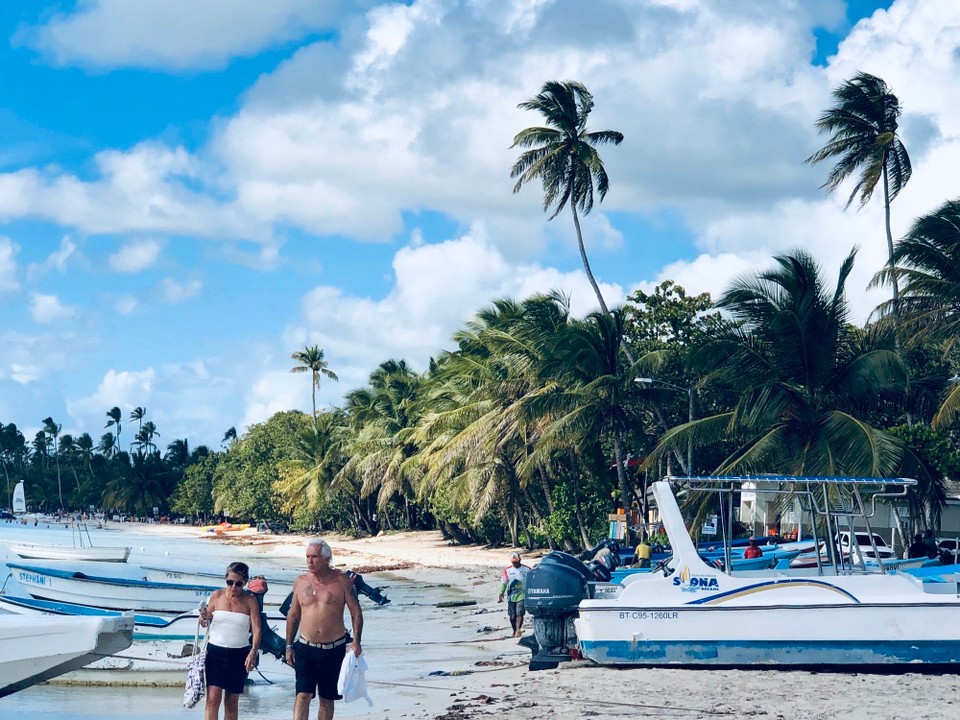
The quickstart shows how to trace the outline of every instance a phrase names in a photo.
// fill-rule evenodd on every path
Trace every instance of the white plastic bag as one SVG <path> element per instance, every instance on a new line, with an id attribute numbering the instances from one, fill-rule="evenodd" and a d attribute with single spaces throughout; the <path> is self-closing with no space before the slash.
<path id="1" fill-rule="evenodd" d="M 367 691 L 365 675 L 367 664 L 363 654 L 358 659 L 354 654 L 352 648 L 348 648 L 343 661 L 338 681 L 338 694 L 342 695 L 345 702 L 349 703 L 361 698 L 366 699 L 368 706 L 372 707 L 373 703 Z"/>

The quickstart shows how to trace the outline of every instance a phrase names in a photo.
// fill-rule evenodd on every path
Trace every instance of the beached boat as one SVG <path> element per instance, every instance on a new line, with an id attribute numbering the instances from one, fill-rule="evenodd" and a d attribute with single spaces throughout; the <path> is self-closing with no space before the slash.
<path id="1" fill-rule="evenodd" d="M 217 534 L 227 532 L 232 532 L 246 530 L 250 528 L 252 524 L 235 524 L 227 522 L 222 522 L 215 525 L 202 526 L 198 529 L 205 533 L 213 533 Z"/>
<path id="2" fill-rule="evenodd" d="M 205 570 L 155 566 L 151 565 L 142 565 L 143 576 L 147 581 L 164 583 L 220 586 L 224 581 L 224 570 Z M 293 582 L 296 576 L 292 574 L 288 574 L 282 577 L 267 577 L 268 590 L 263 599 L 264 604 L 271 606 L 279 606 L 292 591 Z"/>
<path id="3" fill-rule="evenodd" d="M 115 617 L 26 617 L 18 615 L 0 615 L 0 698 L 77 669 L 128 648 L 132 643 L 134 624 L 133 615 L 122 615 Z"/>
<path id="4" fill-rule="evenodd" d="M 131 547 L 111 546 L 87 546 L 75 547 L 60 545 L 46 545 L 8 542 L 7 544 L 11 552 L 23 559 L 60 560 L 109 562 L 126 563 L 131 552 Z"/>
<path id="5" fill-rule="evenodd" d="M 219 585 L 200 585 L 154 582 L 126 577 L 94 575 L 55 566 L 51 563 L 26 565 L 17 563 L 7 563 L 15 578 L 26 591 L 34 598 L 116 610 L 133 610 L 145 612 L 178 613 L 197 609 L 200 602 L 211 594 Z"/>
<path id="6" fill-rule="evenodd" d="M 592 596 L 588 574 L 563 558 L 547 559 L 564 553 L 551 553 L 527 576 L 526 609 L 533 615 L 536 638 L 540 646 L 538 667 L 554 666 L 571 648 L 594 662 L 607 665 L 758 666 L 787 666 L 960 665 L 960 591 L 946 583 L 925 583 L 905 573 L 857 573 L 837 562 L 833 564 L 847 574 L 796 577 L 769 571 L 759 577 L 737 577 L 722 572 L 702 561 L 689 536 L 669 481 L 653 483 L 654 496 L 675 556 L 661 572 L 631 576 L 629 582 Z M 870 533 L 865 503 L 872 505 L 872 498 L 902 495 L 917 482 L 909 479 L 764 477 L 740 478 L 667 478 L 692 490 L 702 488 L 730 495 L 744 482 L 761 483 L 770 493 L 795 493 L 828 528 L 828 536 L 833 536 L 839 523 L 856 515 Z M 837 496 L 844 497 L 843 510 L 833 510 Z"/>

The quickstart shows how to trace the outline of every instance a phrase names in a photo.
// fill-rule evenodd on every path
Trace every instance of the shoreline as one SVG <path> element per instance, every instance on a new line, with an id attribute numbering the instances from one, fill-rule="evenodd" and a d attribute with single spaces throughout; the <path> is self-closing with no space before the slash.
<path id="1" fill-rule="evenodd" d="M 463 547 L 450 545 L 439 532 L 397 532 L 360 540 L 320 534 L 334 550 L 334 567 L 364 570 L 372 586 L 384 585 L 394 607 L 390 613 L 364 604 L 369 669 L 367 679 L 375 705 L 368 710 L 364 702 L 337 703 L 336 716 L 415 720 L 490 720 L 495 714 L 519 720 L 581 716 L 600 718 L 676 718 L 695 720 L 750 717 L 756 720 L 833 720 L 942 720 L 957 703 L 955 674 L 837 672 L 775 669 L 610 668 L 579 661 L 562 664 L 555 670 L 528 671 L 530 652 L 509 635 L 505 606 L 496 602 L 499 571 L 508 564 L 511 548 Z M 237 558 L 301 572 L 306 535 L 264 535 L 248 529 L 227 537 L 206 537 L 194 527 L 112 522 L 94 542 L 113 544 L 134 533 L 139 546 L 153 537 L 166 543 L 183 538 L 213 543 L 221 550 L 237 548 Z M 287 707 L 290 678 L 285 686 L 258 685 L 244 696 L 241 716 L 261 707 Z M 438 597 L 461 597 L 474 605 L 445 609 L 435 606 Z M 419 636 L 407 631 L 406 640 L 393 639 L 397 622 L 418 624 Z M 180 686 L 153 690 L 164 703 L 177 704 Z M 403 659 L 398 666 L 381 665 L 392 651 Z M 534 565 L 543 553 L 527 554 L 520 548 L 524 563 Z M 271 660 L 260 667 L 274 671 Z M 524 631 L 532 632 L 528 615 Z M 83 693 L 97 690 L 77 687 Z"/>

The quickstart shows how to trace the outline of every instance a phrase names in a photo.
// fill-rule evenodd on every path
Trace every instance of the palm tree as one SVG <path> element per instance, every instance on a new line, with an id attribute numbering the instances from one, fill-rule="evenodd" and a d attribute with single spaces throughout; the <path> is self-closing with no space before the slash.
<path id="1" fill-rule="evenodd" d="M 146 413 L 146 408 L 137 406 L 130 413 L 130 422 L 137 421 L 138 423 L 138 432 L 143 426 L 143 419 Z"/>
<path id="2" fill-rule="evenodd" d="M 89 434 L 85 432 L 76 439 L 75 443 L 78 453 L 88 470 L 91 481 L 95 479 L 94 473 L 92 467 L 92 460 L 94 447 L 92 438 Z"/>
<path id="3" fill-rule="evenodd" d="M 714 471 L 719 474 L 739 472 L 771 472 L 795 475 L 832 475 L 889 476 L 899 471 L 910 453 L 899 439 L 870 425 L 864 418 L 869 411 L 900 401 L 907 391 L 907 371 L 898 354 L 878 337 L 849 326 L 844 284 L 853 266 L 855 251 L 843 262 L 834 291 L 825 288 L 814 260 L 801 251 L 774 259 L 778 268 L 735 280 L 718 303 L 736 322 L 719 330 L 692 354 L 691 365 L 706 374 L 706 381 L 719 380 L 735 391 L 740 398 L 733 409 L 687 423 L 667 432 L 645 463 L 651 467 L 668 448 L 684 447 L 690 434 L 696 443 L 706 445 L 733 443 L 733 449 Z"/>
<path id="4" fill-rule="evenodd" d="M 119 452 L 120 448 L 120 443 L 119 439 L 121 430 L 121 424 L 122 414 L 119 407 L 114 406 L 111 410 L 107 411 L 108 423 L 104 426 L 107 428 L 114 426 L 116 427 L 115 440 L 113 451 L 113 453 Z"/>
<path id="5" fill-rule="evenodd" d="M 890 221 L 890 204 L 910 179 L 912 171 L 909 156 L 897 133 L 898 121 L 902 111 L 899 101 L 882 79 L 860 71 L 853 79 L 844 82 L 832 93 L 836 103 L 820 117 L 816 124 L 820 134 L 831 133 L 832 137 L 825 146 L 808 158 L 806 162 L 815 163 L 834 158 L 839 159 L 822 186 L 833 192 L 851 175 L 859 174 L 847 203 L 848 208 L 858 194 L 861 208 L 868 202 L 882 177 L 883 184 L 886 234 L 889 260 L 891 264 L 894 252 Z M 899 298 L 899 288 L 896 276 L 891 276 L 895 306 Z"/>
<path id="6" fill-rule="evenodd" d="M 531 99 L 519 104 L 518 108 L 540 112 L 546 120 L 547 127 L 530 127 L 517 134 L 511 147 L 531 148 L 522 153 L 512 168 L 510 176 L 518 179 L 512 191 L 516 194 L 526 182 L 541 180 L 544 192 L 544 211 L 554 208 L 549 220 L 556 217 L 569 202 L 575 226 L 579 248 L 585 272 L 604 314 L 609 311 L 591 270 L 581 231 L 578 209 L 585 215 L 591 211 L 594 203 L 594 183 L 600 203 L 604 199 L 609 187 L 608 177 L 596 146 L 608 143 L 619 145 L 623 140 L 623 133 L 611 130 L 592 132 L 587 130 L 587 121 L 594 104 L 592 95 L 581 83 L 571 81 L 545 83 L 540 93 Z"/>
<path id="7" fill-rule="evenodd" d="M 945 353 L 951 353 L 960 335 L 960 198 L 945 203 L 934 211 L 917 219 L 904 237 L 897 242 L 889 266 L 875 276 L 874 283 L 899 280 L 903 283 L 898 316 L 901 328 L 912 345 L 919 345 L 926 341 L 941 344 Z M 954 383 L 933 419 L 933 426 L 946 425 L 952 421 L 960 407 L 960 384 Z M 889 303 L 879 308 L 880 312 L 888 314 L 893 310 Z"/>
<path id="8" fill-rule="evenodd" d="M 312 346 L 306 346 L 303 350 L 292 353 L 291 358 L 295 360 L 300 364 L 290 369 L 292 373 L 310 372 L 312 376 L 312 399 L 313 417 L 317 418 L 316 401 L 316 392 L 320 386 L 320 376 L 323 375 L 333 380 L 338 381 L 337 375 L 329 369 L 324 357 L 324 351 L 316 345 Z"/>
<path id="9" fill-rule="evenodd" d="M 64 508 L 61 479 L 60 456 L 59 448 L 57 442 L 63 425 L 55 423 L 51 417 L 47 417 L 43 421 L 45 433 L 53 438 L 53 444 L 56 462 L 58 486 L 60 505 L 61 512 Z"/>
<path id="10" fill-rule="evenodd" d="M 232 426 L 226 430 L 221 441 L 221 446 L 228 446 L 233 444 L 237 439 L 237 432 L 235 426 Z"/>

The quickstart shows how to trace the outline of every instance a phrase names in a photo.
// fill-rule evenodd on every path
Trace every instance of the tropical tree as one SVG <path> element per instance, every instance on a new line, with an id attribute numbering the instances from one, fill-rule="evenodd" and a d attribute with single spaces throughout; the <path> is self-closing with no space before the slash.
<path id="1" fill-rule="evenodd" d="M 58 439 L 63 425 L 55 423 L 51 417 L 48 417 L 43 420 L 44 432 L 53 439 L 53 444 L 56 463 L 57 478 L 60 506 L 61 512 L 64 508 L 62 490 L 60 460 L 60 454 L 58 444 Z"/>
<path id="2" fill-rule="evenodd" d="M 540 112 L 548 125 L 526 128 L 516 135 L 511 147 L 527 148 L 512 167 L 510 177 L 518 178 L 512 192 L 517 193 L 524 184 L 536 180 L 541 181 L 544 193 L 544 211 L 552 210 L 549 220 L 553 220 L 569 202 L 584 270 L 604 313 L 609 311 L 591 269 L 581 231 L 578 209 L 585 215 L 593 209 L 595 191 L 601 203 L 609 189 L 608 177 L 597 149 L 598 145 L 610 143 L 618 146 L 623 140 L 623 134 L 614 130 L 588 131 L 587 122 L 594 105 L 593 97 L 582 83 L 571 81 L 545 83 L 540 93 L 531 99 L 519 104 L 518 108 Z"/>
<path id="3" fill-rule="evenodd" d="M 324 351 L 316 345 L 312 346 L 306 346 L 303 350 L 292 353 L 291 358 L 295 360 L 300 364 L 290 369 L 290 373 L 297 373 L 310 372 L 312 379 L 312 401 L 313 417 L 317 417 L 316 402 L 316 392 L 319 388 L 321 375 L 338 382 L 338 376 L 332 371 L 328 369 L 328 365 L 325 360 Z"/>
<path id="4" fill-rule="evenodd" d="M 106 413 L 109 422 L 103 427 L 107 428 L 114 427 L 116 428 L 115 437 L 111 454 L 115 454 L 120 451 L 120 439 L 122 414 L 120 408 L 115 406 Z"/>
<path id="5" fill-rule="evenodd" d="M 130 413 L 129 419 L 132 422 L 136 421 L 138 424 L 138 432 L 143 426 L 143 420 L 145 416 L 146 412 L 146 408 L 137 406 Z"/>
<path id="6" fill-rule="evenodd" d="M 834 290 L 826 288 L 810 255 L 802 251 L 775 258 L 775 269 L 735 280 L 717 304 L 733 318 L 735 324 L 721 328 L 692 354 L 691 365 L 708 380 L 724 383 L 739 397 L 733 409 L 695 420 L 668 431 L 647 461 L 648 465 L 669 449 L 684 446 L 691 433 L 695 443 L 707 445 L 734 442 L 734 448 L 714 470 L 718 474 L 737 472 L 771 472 L 795 475 L 831 475 L 890 476 L 900 470 L 909 453 L 903 442 L 863 420 L 868 412 L 882 403 L 898 403 L 907 391 L 907 371 L 897 352 L 879 337 L 850 326 L 844 285 L 854 263 L 855 250 L 843 261 Z"/>
<path id="7" fill-rule="evenodd" d="M 954 353 L 960 333 L 960 198 L 945 203 L 934 211 L 917 219 L 904 237 L 897 242 L 889 265 L 874 278 L 874 283 L 887 282 L 903 284 L 899 301 L 898 324 L 909 345 L 913 347 L 928 342 L 941 347 L 948 357 Z M 960 406 L 960 384 L 954 382 L 949 388 L 941 406 L 933 419 L 934 427 L 949 425 L 955 418 Z M 884 315 L 894 311 L 893 303 L 886 303 L 878 309 Z"/>
<path id="8" fill-rule="evenodd" d="M 897 132 L 902 111 L 899 101 L 882 79 L 860 71 L 853 79 L 843 82 L 833 93 L 835 105 L 823 113 L 816 123 L 820 134 L 832 134 L 825 146 L 808 158 L 805 162 L 814 163 L 836 158 L 837 162 L 822 187 L 834 191 L 849 177 L 857 174 L 857 180 L 847 201 L 847 208 L 858 195 L 861 208 L 872 198 L 878 182 L 882 179 L 885 214 L 885 225 L 889 260 L 892 265 L 894 250 L 890 222 L 890 204 L 910 179 L 912 171 L 910 158 Z M 896 275 L 891 277 L 894 305 L 899 300 L 899 287 Z"/>

